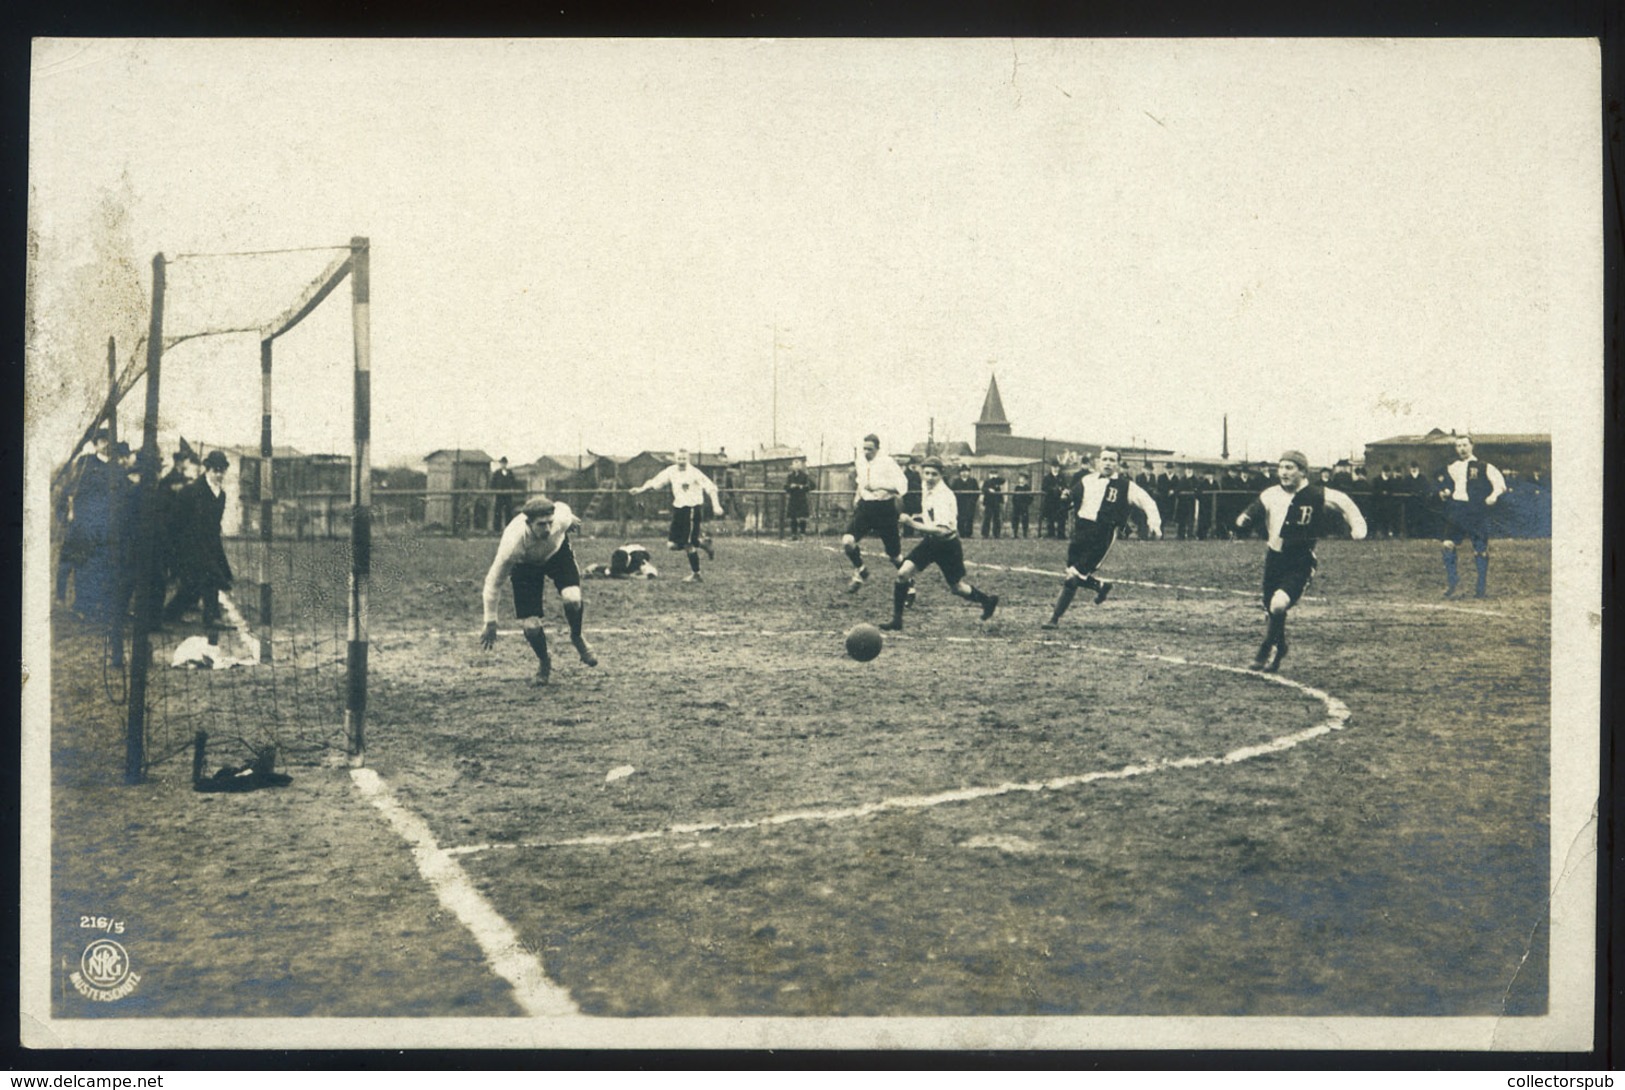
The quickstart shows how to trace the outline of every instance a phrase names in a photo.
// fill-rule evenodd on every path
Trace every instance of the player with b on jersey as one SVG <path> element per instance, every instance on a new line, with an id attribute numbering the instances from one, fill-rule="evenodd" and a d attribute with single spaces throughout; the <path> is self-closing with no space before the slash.
<path id="1" fill-rule="evenodd" d="M 1265 519 L 1268 540 L 1263 577 L 1263 604 L 1268 616 L 1268 629 L 1250 668 L 1276 672 L 1287 652 L 1285 629 L 1287 612 L 1300 598 L 1317 568 L 1314 545 L 1325 529 L 1326 509 L 1336 510 L 1346 520 L 1354 540 L 1364 539 L 1367 529 L 1364 517 L 1347 494 L 1325 485 L 1307 483 L 1308 464 L 1304 453 L 1292 449 L 1282 454 L 1277 467 L 1278 483 L 1264 490 L 1236 519 L 1236 528 L 1244 530 L 1257 519 Z"/>

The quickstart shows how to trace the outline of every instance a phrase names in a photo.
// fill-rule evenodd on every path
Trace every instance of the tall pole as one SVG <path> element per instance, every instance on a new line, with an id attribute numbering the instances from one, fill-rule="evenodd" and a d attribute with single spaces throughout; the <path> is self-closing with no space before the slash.
<path id="1" fill-rule="evenodd" d="M 360 767 L 365 762 L 365 726 L 368 662 L 367 595 L 370 570 L 371 530 L 370 433 L 370 283 L 369 240 L 363 236 L 351 238 L 351 274 L 353 298 L 354 374 L 354 455 L 350 489 L 352 565 L 350 580 L 349 624 L 347 656 L 347 697 L 345 721 L 351 766 Z"/>
<path id="2" fill-rule="evenodd" d="M 261 662 L 271 662 L 272 644 L 270 633 L 274 620 L 271 575 L 274 505 L 273 443 L 272 428 L 272 383 L 273 339 L 267 338 L 261 342 L 262 413 L 260 441 L 260 504 L 259 615 Z"/>
<path id="3" fill-rule="evenodd" d="M 151 631 L 156 627 L 163 589 L 156 546 L 157 530 L 157 483 L 160 460 L 157 440 L 165 278 L 165 262 L 161 252 L 154 256 L 152 266 L 152 299 L 147 346 L 146 401 L 141 458 L 141 488 L 143 492 L 137 554 L 136 619 L 133 632 L 127 709 L 126 784 L 138 784 L 144 779 L 145 753 L 145 718 L 149 668 L 151 664 Z"/>
<path id="4" fill-rule="evenodd" d="M 777 428 L 778 406 L 778 364 L 777 355 L 779 346 L 777 339 L 778 331 L 775 323 L 772 329 L 773 346 L 772 369 L 772 442 L 775 450 L 778 446 Z"/>
<path id="5" fill-rule="evenodd" d="M 1223 414 L 1223 427 L 1221 457 L 1228 460 L 1229 456 L 1228 439 L 1228 414 Z"/>

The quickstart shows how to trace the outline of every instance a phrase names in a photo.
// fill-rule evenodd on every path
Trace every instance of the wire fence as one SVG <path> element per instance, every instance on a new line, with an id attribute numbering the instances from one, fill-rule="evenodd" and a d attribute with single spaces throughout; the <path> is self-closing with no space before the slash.
<path id="1" fill-rule="evenodd" d="M 376 533 L 410 533 L 467 537 L 498 534 L 527 498 L 525 493 L 478 489 L 435 490 L 374 488 L 372 499 L 373 528 Z M 655 492 L 635 496 L 622 489 L 549 491 L 548 498 L 566 503 L 594 536 L 640 537 L 664 535 L 670 515 L 669 499 Z M 961 509 L 969 536 L 1066 536 L 1067 528 L 1061 506 L 1037 491 L 1014 490 L 992 505 L 979 495 L 962 494 Z M 1164 536 L 1179 540 L 1235 537 L 1234 520 L 1257 496 L 1256 489 L 1214 489 L 1194 495 L 1177 493 L 1157 497 Z M 792 500 L 783 490 L 738 488 L 721 491 L 722 516 L 706 511 L 708 533 L 785 538 L 798 533 L 791 520 Z M 348 492 L 307 492 L 276 502 L 274 538 L 337 538 L 349 535 L 351 507 Z M 1435 498 L 1354 494 L 1354 498 L 1375 538 L 1437 538 L 1443 531 L 1443 507 Z M 1549 492 L 1523 489 L 1508 493 L 1492 513 L 1492 534 L 1507 537 L 1549 537 L 1552 503 Z M 807 493 L 804 533 L 808 536 L 839 536 L 852 514 L 853 493 L 846 490 Z M 258 509 L 246 512 L 243 533 L 257 532 Z M 1134 525 L 1124 528 L 1127 535 L 1145 536 L 1146 527 L 1136 511 Z"/>

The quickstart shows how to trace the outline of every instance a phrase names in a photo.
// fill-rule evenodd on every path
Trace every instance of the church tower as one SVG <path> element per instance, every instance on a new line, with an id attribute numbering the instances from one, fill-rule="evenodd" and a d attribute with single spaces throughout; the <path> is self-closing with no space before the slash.
<path id="1" fill-rule="evenodd" d="M 997 453 L 989 449 L 988 440 L 1000 436 L 1011 436 L 1013 427 L 1006 418 L 997 386 L 996 377 L 990 377 L 990 382 L 979 419 L 975 423 L 975 446 L 978 454 Z"/>

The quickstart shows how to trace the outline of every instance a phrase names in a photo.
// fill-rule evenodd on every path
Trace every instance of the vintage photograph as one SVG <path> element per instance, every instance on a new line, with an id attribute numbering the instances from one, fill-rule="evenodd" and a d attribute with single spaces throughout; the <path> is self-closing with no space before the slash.
<path id="1" fill-rule="evenodd" d="M 39 39 L 31 52 L 24 414 L 22 1036 L 28 1048 L 1297 1049 L 1589 1051 L 1594 1027 L 1602 537 L 1603 291 L 1599 43 L 1585 39 Z"/>

